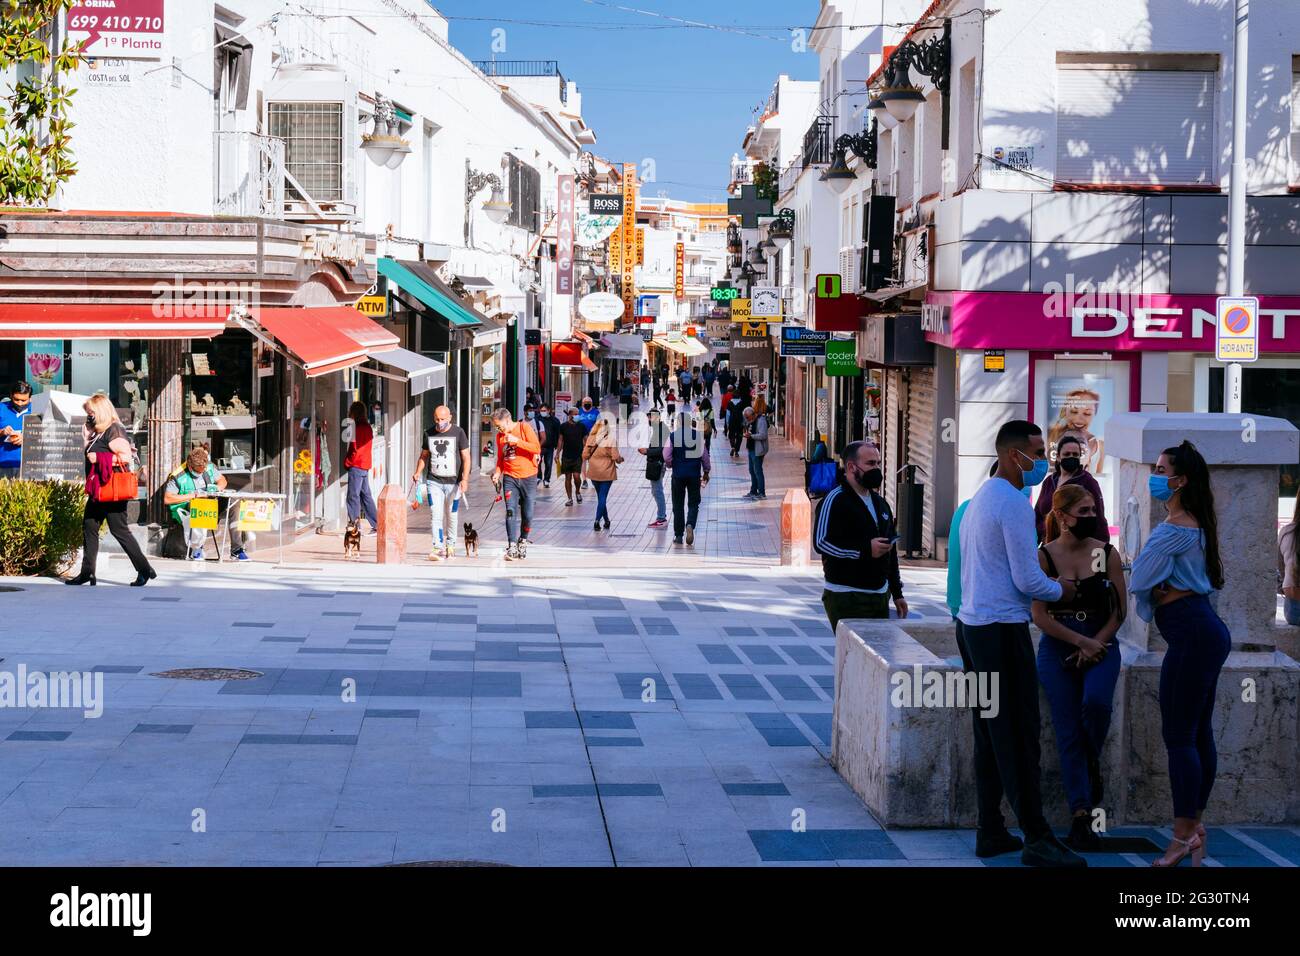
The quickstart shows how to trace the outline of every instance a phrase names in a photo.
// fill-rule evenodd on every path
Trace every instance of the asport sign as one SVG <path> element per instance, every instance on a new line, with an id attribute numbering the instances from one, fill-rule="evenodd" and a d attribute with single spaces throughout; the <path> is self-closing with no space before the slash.
<path id="1" fill-rule="evenodd" d="M 75 43 L 84 42 L 84 53 L 93 57 L 161 58 L 165 51 L 165 0 L 88 0 L 71 5 L 66 13 L 66 23 L 69 39 Z"/>

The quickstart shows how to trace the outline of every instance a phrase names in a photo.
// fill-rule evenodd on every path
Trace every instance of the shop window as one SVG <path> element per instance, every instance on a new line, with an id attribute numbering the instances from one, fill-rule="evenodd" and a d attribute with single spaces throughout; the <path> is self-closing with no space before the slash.
<path id="1" fill-rule="evenodd" d="M 254 473 L 271 465 L 275 454 L 272 423 L 260 409 L 268 406 L 258 400 L 258 385 L 273 387 L 274 377 L 260 375 L 254 360 L 266 358 L 251 335 L 232 330 L 215 339 L 194 343 L 186 362 L 183 409 L 187 422 L 186 448 L 207 447 L 217 468 L 229 476 L 236 487 L 244 487 Z"/>
<path id="2" fill-rule="evenodd" d="M 1215 105 L 1217 94 L 1217 57 L 1212 55 L 1116 55 L 1104 60 L 1083 54 L 1062 54 L 1058 57 L 1056 178 L 1062 181 L 1097 184 L 1197 184 L 1214 182 Z"/>
<path id="3" fill-rule="evenodd" d="M 1245 413 L 1283 418 L 1300 428 L 1300 367 L 1262 367 L 1255 365 L 1247 368 L 1242 377 L 1242 409 Z M 1214 412 L 1224 408 L 1224 367 L 1211 365 L 1209 372 L 1208 408 Z M 1288 464 L 1280 467 L 1279 498 L 1295 498 L 1300 487 L 1300 465 Z M 1291 511 L 1284 507 L 1286 519 L 1290 520 Z M 1276 360 L 1279 365 L 1285 360 Z"/>

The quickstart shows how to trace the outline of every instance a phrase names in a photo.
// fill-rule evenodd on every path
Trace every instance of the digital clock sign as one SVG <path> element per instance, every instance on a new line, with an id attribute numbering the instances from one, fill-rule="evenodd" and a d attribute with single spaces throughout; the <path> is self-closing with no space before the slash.
<path id="1" fill-rule="evenodd" d="M 711 290 L 711 297 L 712 301 L 730 301 L 739 297 L 740 290 L 733 288 L 725 288 L 713 287 Z"/>

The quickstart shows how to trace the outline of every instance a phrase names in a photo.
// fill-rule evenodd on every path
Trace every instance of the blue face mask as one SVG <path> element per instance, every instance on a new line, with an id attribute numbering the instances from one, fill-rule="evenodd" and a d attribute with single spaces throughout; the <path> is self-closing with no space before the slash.
<path id="1" fill-rule="evenodd" d="M 1153 498 L 1159 501 L 1164 502 L 1170 500 L 1176 490 L 1170 488 L 1168 476 L 1151 474 L 1148 481 L 1149 490 Z"/>
<path id="2" fill-rule="evenodd" d="M 1033 459 L 1021 452 L 1017 451 L 1020 456 L 1031 461 L 1033 465 L 1032 469 L 1026 471 L 1022 469 L 1024 485 L 1028 488 L 1036 486 L 1042 483 L 1049 473 L 1049 462 L 1045 459 Z"/>

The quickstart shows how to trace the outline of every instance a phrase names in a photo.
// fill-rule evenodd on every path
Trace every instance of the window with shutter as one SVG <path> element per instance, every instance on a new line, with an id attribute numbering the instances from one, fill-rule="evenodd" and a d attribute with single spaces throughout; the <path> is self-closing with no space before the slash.
<path id="1" fill-rule="evenodd" d="M 1103 184 L 1184 185 L 1214 183 L 1216 71 L 1185 69 L 1137 69 L 1126 66 L 1111 67 L 1101 64 L 1057 65 L 1057 179 L 1070 182 Z"/>

